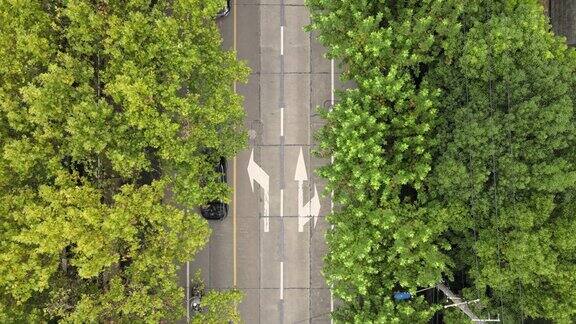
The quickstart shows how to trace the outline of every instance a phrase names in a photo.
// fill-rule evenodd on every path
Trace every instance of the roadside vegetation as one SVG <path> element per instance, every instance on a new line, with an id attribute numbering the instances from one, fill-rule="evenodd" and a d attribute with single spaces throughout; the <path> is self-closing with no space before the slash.
<path id="1" fill-rule="evenodd" d="M 319 173 L 328 181 L 328 191 L 333 191 L 336 208 L 328 220 L 334 226 L 327 234 L 328 250 L 324 274 L 341 304 L 333 315 L 338 321 L 364 323 L 424 323 L 441 311 L 447 323 L 469 322 L 458 309 L 442 310 L 446 300 L 435 300 L 433 290 L 415 293 L 444 281 L 458 294 L 468 300 L 481 299 L 469 307 L 481 318 L 500 316 L 504 323 L 518 323 L 521 319 L 542 318 L 569 324 L 576 314 L 576 242 L 573 237 L 576 232 L 576 153 L 575 149 L 576 55 L 574 49 L 567 48 L 564 39 L 553 35 L 541 6 L 536 0 L 410 1 L 306 0 L 312 14 L 310 30 L 318 30 L 320 42 L 328 48 L 328 57 L 340 61 L 345 70 L 342 79 L 353 81 L 356 87 L 337 93 L 338 103 L 324 114 L 327 124 L 318 134 L 320 156 L 334 159 L 332 164 L 320 169 Z M 410 291 L 412 298 L 405 301 L 394 300 L 394 292 Z"/>
<path id="2" fill-rule="evenodd" d="M 235 53 L 221 51 L 221 38 L 214 19 L 224 2 L 219 0 L 127 1 L 114 0 L 18 1 L 5 0 L 0 5 L 0 323 L 37 323 L 49 321 L 76 322 L 154 322 L 184 318 L 184 290 L 178 284 L 178 265 L 190 259 L 207 242 L 210 232 L 207 222 L 196 213 L 195 208 L 214 200 L 226 200 L 230 191 L 213 168 L 221 157 L 233 156 L 245 144 L 241 98 L 232 91 L 232 82 L 246 80 L 248 69 L 236 60 Z M 234 308 L 241 296 L 237 291 L 210 293 L 204 322 L 220 322 L 226 315 L 231 320 L 238 320 Z"/>

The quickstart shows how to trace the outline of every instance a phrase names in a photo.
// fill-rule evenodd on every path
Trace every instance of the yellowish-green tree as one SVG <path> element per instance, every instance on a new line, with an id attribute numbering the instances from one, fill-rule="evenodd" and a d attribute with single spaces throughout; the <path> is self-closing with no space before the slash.
<path id="1" fill-rule="evenodd" d="M 183 314 L 184 291 L 177 284 L 177 265 L 191 258 L 207 241 L 210 231 L 205 221 L 193 212 L 193 208 L 214 199 L 227 199 L 229 188 L 220 182 L 212 167 L 223 156 L 231 156 L 245 144 L 241 98 L 232 91 L 231 82 L 247 78 L 247 68 L 236 60 L 235 53 L 221 50 L 221 38 L 213 18 L 224 3 L 219 0 L 127 0 L 100 0 L 22 1 L 2 0 L 0 4 L 0 322 L 38 322 L 48 320 L 71 322 L 121 321 L 133 322 L 180 318 Z"/>

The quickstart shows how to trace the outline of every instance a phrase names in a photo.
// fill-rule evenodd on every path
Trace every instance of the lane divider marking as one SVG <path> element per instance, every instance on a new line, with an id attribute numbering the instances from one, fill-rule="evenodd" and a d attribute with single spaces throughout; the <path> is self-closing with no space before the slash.
<path id="1" fill-rule="evenodd" d="M 284 189 L 280 189 L 280 217 L 283 218 L 284 216 Z"/>
<path id="2" fill-rule="evenodd" d="M 280 26 L 280 55 L 284 56 L 284 26 Z"/>
<path id="3" fill-rule="evenodd" d="M 284 298 L 284 263 L 282 260 L 280 263 L 280 300 L 283 300 Z"/>
<path id="4" fill-rule="evenodd" d="M 281 107 L 280 112 L 280 136 L 284 136 L 284 107 Z"/>

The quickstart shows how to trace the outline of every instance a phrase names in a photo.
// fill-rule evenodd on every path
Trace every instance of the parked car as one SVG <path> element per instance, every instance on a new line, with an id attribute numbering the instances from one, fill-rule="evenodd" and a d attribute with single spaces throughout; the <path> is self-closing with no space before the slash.
<path id="1" fill-rule="evenodd" d="M 216 19 L 225 17 L 229 15 L 231 11 L 231 0 L 227 0 L 224 8 L 217 14 Z"/>
<path id="2" fill-rule="evenodd" d="M 229 207 L 226 203 L 219 201 L 212 201 L 207 204 L 209 205 L 201 207 L 201 214 L 205 219 L 212 220 L 222 220 L 227 216 Z M 226 159 L 222 157 L 217 165 L 216 164 L 215 170 L 221 175 L 220 179 L 223 183 L 227 183 L 227 164 Z"/>

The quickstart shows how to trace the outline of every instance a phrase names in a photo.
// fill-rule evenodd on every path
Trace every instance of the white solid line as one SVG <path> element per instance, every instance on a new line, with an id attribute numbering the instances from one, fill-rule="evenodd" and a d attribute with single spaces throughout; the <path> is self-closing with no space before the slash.
<path id="1" fill-rule="evenodd" d="M 330 196 L 330 213 L 333 213 L 334 209 L 334 201 L 333 203 L 334 197 L 334 193 L 335 192 L 331 191 Z M 334 162 L 334 158 L 335 157 L 331 156 L 331 164 L 335 163 Z"/>
<path id="2" fill-rule="evenodd" d="M 280 55 L 284 55 L 284 26 L 280 26 L 281 29 L 280 30 L 281 35 L 280 36 Z"/>
<path id="3" fill-rule="evenodd" d="M 330 288 L 330 311 L 333 312 L 334 310 L 334 303 L 332 290 Z M 332 318 L 331 321 L 332 323 Z"/>
<path id="4" fill-rule="evenodd" d="M 284 215 L 284 189 L 280 189 L 280 217 L 283 217 Z"/>
<path id="5" fill-rule="evenodd" d="M 335 79 L 334 81 L 335 73 L 335 69 L 334 65 L 335 65 L 333 58 L 331 61 L 331 105 L 334 105 L 335 98 L 334 97 L 335 87 L 334 89 Z"/>
<path id="6" fill-rule="evenodd" d="M 335 83 L 335 64 L 334 59 L 331 59 L 330 65 L 331 67 L 330 71 L 331 75 L 331 90 L 330 97 L 331 105 L 330 109 L 332 109 L 335 101 L 334 93 L 335 91 L 334 87 Z M 334 194 L 332 190 L 331 194 L 330 205 L 330 212 L 332 213 L 334 208 L 334 204 L 333 202 Z M 335 163 L 334 162 L 334 158 L 335 157 L 331 156 L 331 164 Z"/>
<path id="7" fill-rule="evenodd" d="M 280 135 L 283 136 L 284 136 L 284 107 L 281 107 L 280 112 Z"/>
<path id="8" fill-rule="evenodd" d="M 334 59 L 332 59 L 331 62 L 331 105 L 330 109 L 332 109 L 334 104 L 335 99 L 334 96 L 334 76 L 335 72 L 334 65 Z M 333 312 L 334 310 L 334 303 L 333 292 L 331 288 L 330 291 L 330 311 Z M 334 197 L 334 193 L 332 190 L 331 194 L 330 205 L 330 212 L 333 213 L 334 207 L 334 203 L 333 201 Z M 331 156 L 331 162 L 333 165 L 334 161 L 334 157 L 332 156 Z M 331 315 L 330 319 L 330 323 L 333 324 L 333 320 Z M 330 227 L 333 228 L 333 225 Z"/>
<path id="9" fill-rule="evenodd" d="M 282 260 L 280 263 L 280 300 L 283 300 L 284 298 L 284 270 L 283 272 L 284 267 L 284 263 Z"/>
<path id="10" fill-rule="evenodd" d="M 269 232 L 269 217 L 265 217 L 263 218 L 264 224 L 264 232 Z"/>

